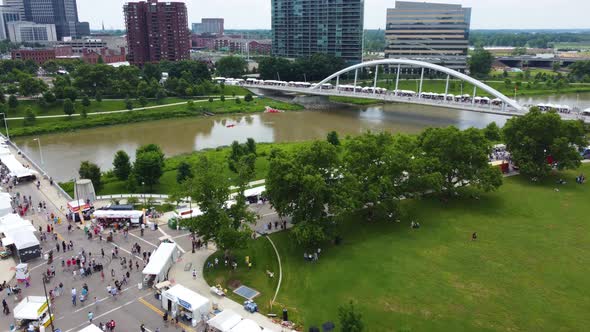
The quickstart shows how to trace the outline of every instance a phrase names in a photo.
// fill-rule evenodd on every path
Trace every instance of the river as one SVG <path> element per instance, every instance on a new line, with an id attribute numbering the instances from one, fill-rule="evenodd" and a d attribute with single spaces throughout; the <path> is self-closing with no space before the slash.
<path id="1" fill-rule="evenodd" d="M 250 115 L 236 115 L 172 119 L 95 128 L 65 133 L 48 134 L 40 136 L 43 155 L 43 164 L 41 160 L 38 141 L 34 141 L 34 137 L 14 138 L 15 143 L 49 173 L 55 180 L 64 181 L 75 178 L 81 161 L 88 160 L 99 165 L 103 171 L 112 168 L 112 161 L 116 150 L 125 150 L 133 160 L 136 148 L 141 145 L 151 143 L 159 144 L 167 156 L 171 156 L 189 152 L 231 144 L 233 140 L 244 141 L 250 136 L 258 142 L 286 142 L 325 138 L 328 132 L 335 130 L 342 136 L 353 135 L 368 131 L 388 131 L 394 133 L 416 133 L 428 127 L 441 127 L 453 125 L 463 129 L 471 127 L 481 128 L 493 121 L 502 126 L 508 117 L 407 104 L 386 104 L 375 106 L 364 107 L 354 106 L 347 107 L 337 106 L 331 110 L 291 112 L 276 114 L 259 113 Z M 579 105 L 582 109 L 590 106 L 590 93 L 575 95 L 548 96 L 519 99 L 521 104 L 545 103 L 549 102 L 574 106 Z"/>

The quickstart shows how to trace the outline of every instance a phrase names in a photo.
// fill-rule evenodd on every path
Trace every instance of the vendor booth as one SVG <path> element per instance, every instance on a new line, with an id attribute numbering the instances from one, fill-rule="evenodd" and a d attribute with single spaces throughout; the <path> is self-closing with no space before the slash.
<path id="1" fill-rule="evenodd" d="M 151 256 L 149 262 L 143 270 L 144 280 L 143 285 L 147 287 L 151 287 L 151 285 L 159 283 L 166 280 L 167 278 L 168 271 L 177 259 L 179 255 L 178 250 L 175 243 L 161 243 L 155 252 Z"/>
<path id="2" fill-rule="evenodd" d="M 131 210 L 95 210 L 93 215 L 97 222 L 102 223 L 106 226 L 108 226 L 112 224 L 125 225 L 129 223 L 134 226 L 138 226 L 144 223 L 144 215 L 143 211 Z"/>
<path id="3" fill-rule="evenodd" d="M 261 332 L 261 328 L 260 327 L 257 323 L 252 320 L 248 319 L 243 319 L 230 330 L 230 332 Z"/>
<path id="4" fill-rule="evenodd" d="M 88 202 L 82 199 L 79 199 L 68 202 L 67 206 L 71 219 L 76 222 L 80 222 L 81 220 L 80 214 L 82 214 L 82 218 L 85 220 L 90 220 L 91 215 L 95 208 Z"/>
<path id="5" fill-rule="evenodd" d="M 32 231 L 28 230 L 14 230 L 10 231 L 4 232 L 5 236 L 2 240 L 3 246 L 15 245 L 14 246 L 21 262 L 26 262 L 33 259 L 41 256 L 41 251 L 40 244 L 38 240 Z"/>
<path id="6" fill-rule="evenodd" d="M 35 180 L 37 172 L 32 170 L 29 168 L 25 167 L 16 159 L 14 155 L 10 154 L 0 155 L 0 161 L 8 168 L 10 176 L 15 177 L 20 181 Z"/>
<path id="7" fill-rule="evenodd" d="M 103 332 L 100 328 L 93 324 L 90 324 L 90 325 L 78 331 L 79 332 Z"/>
<path id="8" fill-rule="evenodd" d="M 46 328 L 50 325 L 51 321 L 48 312 L 50 304 L 45 297 L 39 296 L 28 296 L 21 301 L 14 309 L 14 317 L 18 326 L 25 331 L 31 325 L 36 329 L 42 326 Z"/>
<path id="9" fill-rule="evenodd" d="M 162 307 L 167 311 L 172 313 L 172 316 L 177 316 L 179 320 L 183 320 L 192 322 L 192 326 L 196 326 L 198 322 L 205 320 L 210 312 L 211 306 L 209 299 L 181 285 L 178 284 L 162 293 Z"/>
<path id="10" fill-rule="evenodd" d="M 208 332 L 230 332 L 232 328 L 238 324 L 242 320 L 242 316 L 229 309 L 225 309 L 225 310 L 218 314 L 207 322 L 208 326 Z"/>
<path id="11" fill-rule="evenodd" d="M 16 266 L 16 278 L 18 282 L 22 282 L 29 281 L 30 279 L 30 275 L 28 267 L 28 264 L 24 263 L 21 263 Z"/>

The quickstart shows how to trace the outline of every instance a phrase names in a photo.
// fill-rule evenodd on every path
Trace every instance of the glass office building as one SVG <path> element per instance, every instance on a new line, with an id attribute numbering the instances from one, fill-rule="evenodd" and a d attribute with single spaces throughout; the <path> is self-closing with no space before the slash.
<path id="1" fill-rule="evenodd" d="M 387 9 L 386 34 L 386 47 L 385 54 L 387 58 L 398 58 L 418 60 L 434 63 L 463 72 L 466 70 L 469 39 L 471 8 L 465 8 L 460 5 L 418 2 L 396 1 L 395 8 Z"/>
<path id="2" fill-rule="evenodd" d="M 364 0 L 271 0 L 272 12 L 272 55 L 290 58 L 308 57 L 316 53 L 324 53 L 343 58 L 348 63 L 358 63 L 362 61 Z"/>

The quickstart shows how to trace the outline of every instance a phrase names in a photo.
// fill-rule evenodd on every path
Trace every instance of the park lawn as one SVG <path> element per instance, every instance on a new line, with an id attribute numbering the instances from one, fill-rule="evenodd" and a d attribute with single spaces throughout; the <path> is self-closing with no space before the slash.
<path id="1" fill-rule="evenodd" d="M 520 176 L 507 178 L 499 191 L 474 198 L 470 195 L 444 203 L 434 197 L 407 201 L 403 203 L 406 212 L 400 223 L 383 221 L 369 222 L 350 216 L 340 225 L 338 232 L 343 238 L 342 245 L 323 244 L 319 263 L 306 263 L 302 257 L 305 249 L 297 246 L 288 231 L 271 235 L 281 255 L 283 271 L 283 283 L 273 312 L 278 314 L 286 304 L 294 320 L 317 326 L 326 321 L 338 321 L 337 306 L 352 301 L 362 314 L 366 331 L 584 331 L 590 323 L 590 297 L 585 295 L 590 287 L 590 233 L 589 214 L 590 184 L 578 185 L 573 178 L 581 172 L 589 174 L 590 165 L 584 165 L 581 169 L 552 177 L 541 183 L 532 183 Z M 241 264 L 237 271 L 229 273 L 221 269 L 204 272 L 208 283 L 225 283 L 229 280 L 244 280 L 247 285 L 263 292 L 258 302 L 264 314 L 268 308 L 266 303 L 272 295 L 264 276 L 265 268 L 273 259 L 272 251 L 260 254 L 257 243 L 250 243 L 250 248 L 235 252 L 240 263 L 247 254 L 257 263 L 251 272 Z M 413 219 L 423 226 L 417 230 L 410 229 L 409 224 Z M 559 176 L 567 180 L 567 185 L 556 185 Z M 478 232 L 478 241 L 471 241 L 471 233 Z"/>
<path id="2" fill-rule="evenodd" d="M 25 126 L 23 119 L 8 120 L 9 133 L 12 137 L 32 135 L 75 130 L 103 126 L 180 117 L 201 116 L 206 112 L 211 113 L 229 114 L 230 113 L 253 113 L 265 111 L 265 105 L 284 110 L 300 110 L 304 108 L 297 104 L 286 103 L 270 99 L 257 99 L 250 102 L 242 101 L 238 105 L 234 99 L 227 99 L 223 102 L 219 100 L 215 100 L 211 102 L 205 100 L 195 101 L 194 110 L 189 110 L 187 105 L 165 105 L 159 108 L 143 110 L 135 110 L 132 112 L 90 115 L 85 119 L 81 117 L 40 118 L 36 120 L 34 126 Z M 4 128 L 0 128 L 0 132 L 5 133 Z"/>

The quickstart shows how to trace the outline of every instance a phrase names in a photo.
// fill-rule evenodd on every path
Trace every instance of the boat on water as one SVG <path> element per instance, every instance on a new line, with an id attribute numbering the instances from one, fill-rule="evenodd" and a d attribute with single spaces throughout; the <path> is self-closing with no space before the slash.
<path id="1" fill-rule="evenodd" d="M 236 126 L 235 124 L 230 124 L 226 125 L 226 128 L 232 128 Z"/>
<path id="2" fill-rule="evenodd" d="M 265 113 L 283 113 L 284 111 L 269 107 L 270 106 L 266 106 L 265 109 Z"/>

